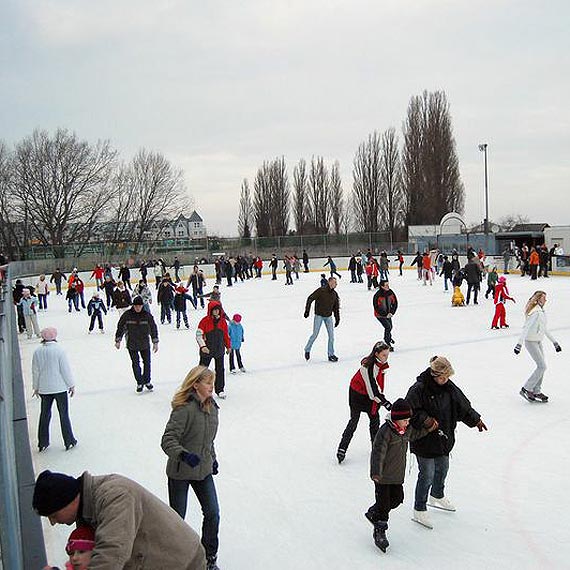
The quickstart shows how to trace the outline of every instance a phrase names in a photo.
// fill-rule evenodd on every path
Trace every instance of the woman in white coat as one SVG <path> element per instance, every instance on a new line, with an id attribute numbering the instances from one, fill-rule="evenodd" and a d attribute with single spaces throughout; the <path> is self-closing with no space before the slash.
<path id="1" fill-rule="evenodd" d="M 35 351 L 32 360 L 33 396 L 41 398 L 41 410 L 38 431 L 38 448 L 41 453 L 48 447 L 50 442 L 49 429 L 52 404 L 55 399 L 59 413 L 61 429 L 66 451 L 75 446 L 77 442 L 73 433 L 68 410 L 68 396 L 74 396 L 74 383 L 70 367 L 65 353 L 62 348 L 57 345 L 57 329 L 49 327 L 41 330 L 42 343 Z"/>
<path id="2" fill-rule="evenodd" d="M 536 364 L 536 368 L 520 391 L 520 395 L 529 401 L 534 402 L 548 402 L 548 397 L 541 390 L 544 373 L 546 370 L 546 365 L 542 343 L 545 335 L 553 344 L 557 353 L 562 350 L 559 344 L 549 332 L 547 328 L 547 318 L 544 310 L 544 306 L 546 302 L 546 293 L 543 291 L 536 291 L 530 298 L 527 303 L 525 309 L 526 321 L 520 338 L 514 349 L 515 354 L 519 354 L 521 350 L 523 342 L 525 347 Z"/>

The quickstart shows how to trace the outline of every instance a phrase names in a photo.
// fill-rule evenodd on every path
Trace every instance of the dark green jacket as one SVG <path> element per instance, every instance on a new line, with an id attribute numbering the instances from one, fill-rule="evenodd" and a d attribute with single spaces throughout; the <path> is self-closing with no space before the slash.
<path id="1" fill-rule="evenodd" d="M 190 396 L 188 402 L 172 411 L 161 440 L 161 447 L 168 457 L 166 472 L 168 477 L 177 480 L 202 480 L 212 473 L 213 462 L 216 458 L 214 442 L 218 427 L 218 405 L 213 400 L 209 413 L 203 409 L 200 403 L 194 396 Z M 179 459 L 182 452 L 193 453 L 200 457 L 200 462 L 196 467 L 192 467 Z"/>
<path id="2" fill-rule="evenodd" d="M 379 477 L 379 484 L 403 484 L 405 475 L 407 448 L 408 450 L 408 442 L 424 437 L 428 432 L 427 428 L 416 429 L 409 425 L 405 433 L 401 435 L 397 432 L 395 427 L 391 420 L 386 420 L 386 422 L 381 426 L 376 435 L 373 443 L 371 456 L 370 473 L 371 477 Z"/>
<path id="3" fill-rule="evenodd" d="M 315 315 L 318 315 L 322 317 L 330 317 L 333 313 L 337 322 L 340 318 L 339 312 L 340 304 L 339 297 L 335 290 L 330 288 L 327 283 L 327 287 L 321 287 L 316 290 L 307 298 L 305 312 L 308 313 L 313 301 L 315 302 Z"/>

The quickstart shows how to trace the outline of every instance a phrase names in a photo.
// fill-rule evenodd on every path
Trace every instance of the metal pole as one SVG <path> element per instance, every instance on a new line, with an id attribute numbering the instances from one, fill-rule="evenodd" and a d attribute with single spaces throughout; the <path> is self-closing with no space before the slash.
<path id="1" fill-rule="evenodd" d="M 484 171 L 485 181 L 484 179 L 485 187 L 485 209 L 484 232 L 487 236 L 489 232 L 489 215 L 488 192 L 488 175 L 487 152 L 488 143 L 484 143 L 479 145 L 479 150 L 484 153 Z"/>

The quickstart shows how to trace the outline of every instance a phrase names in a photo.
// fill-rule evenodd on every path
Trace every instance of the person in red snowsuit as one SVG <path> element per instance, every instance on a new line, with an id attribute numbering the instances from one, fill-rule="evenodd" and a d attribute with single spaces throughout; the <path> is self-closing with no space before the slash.
<path id="1" fill-rule="evenodd" d="M 337 450 L 337 459 L 340 464 L 345 458 L 346 452 L 357 427 L 361 413 L 366 413 L 369 417 L 369 427 L 371 442 L 373 442 L 380 423 L 379 412 L 379 407 L 383 405 L 387 410 L 391 410 L 391 405 L 383 395 L 385 380 L 385 371 L 389 366 L 387 362 L 391 347 L 383 341 L 379 341 L 374 345 L 370 354 L 361 361 L 361 366 L 351 380 L 349 390 L 350 419 L 342 435 L 341 441 Z"/>
<path id="2" fill-rule="evenodd" d="M 515 299 L 510 296 L 507 286 L 505 276 L 500 276 L 495 290 L 494 300 L 495 306 L 495 313 L 492 322 L 491 328 L 494 329 L 503 328 L 508 328 L 509 326 L 506 322 L 506 317 L 505 302 L 508 300 L 515 302 Z"/>

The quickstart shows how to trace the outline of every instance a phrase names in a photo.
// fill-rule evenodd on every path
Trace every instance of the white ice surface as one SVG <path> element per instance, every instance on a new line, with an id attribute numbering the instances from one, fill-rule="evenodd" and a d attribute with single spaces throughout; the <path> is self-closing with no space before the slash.
<path id="1" fill-rule="evenodd" d="M 363 284 L 350 284 L 347 272 L 337 286 L 341 301 L 341 325 L 335 330 L 338 364 L 326 360 L 326 333 L 323 327 L 308 364 L 302 356 L 313 321 L 302 317 L 306 296 L 318 286 L 319 273 L 302 274 L 292 287 L 266 277 L 222 289 L 222 300 L 228 314 L 242 313 L 246 340 L 242 351 L 247 374 L 230 375 L 226 370 L 228 399 L 220 402 L 220 428 L 216 442 L 221 471 L 216 480 L 221 510 L 219 563 L 224 570 L 464 568 L 570 568 L 570 545 L 568 516 L 569 430 L 570 392 L 568 366 L 570 347 L 570 280 L 561 276 L 535 282 L 511 274 L 507 283 L 518 304 L 506 306 L 510 330 L 490 331 L 493 303 L 482 298 L 479 305 L 453 309 L 440 279 L 431 287 L 418 284 L 414 270 L 399 278 L 393 270 L 391 284 L 400 299 L 394 330 L 396 351 L 391 355 L 386 394 L 391 400 L 404 395 L 433 354 L 449 356 L 456 371 L 455 379 L 490 428 L 485 434 L 459 424 L 445 493 L 457 505 L 457 513 L 430 512 L 435 528 L 430 531 L 410 521 L 417 468 L 412 456 L 405 481 L 405 501 L 390 517 L 388 554 L 383 554 L 373 545 L 371 528 L 362 515 L 373 501 L 373 485 L 369 478 L 369 450 L 367 418 L 363 416 L 343 465 L 336 464 L 335 451 L 348 417 L 347 391 L 351 377 L 382 331 L 371 310 L 371 294 Z M 36 438 L 39 402 L 31 397 L 30 363 L 37 341 L 21 338 L 33 455 L 37 473 L 46 468 L 78 475 L 86 469 L 94 474 L 120 473 L 133 478 L 166 501 L 165 457 L 159 444 L 170 410 L 170 398 L 188 370 L 198 362 L 194 330 L 204 311 L 189 309 L 190 331 L 159 325 L 160 352 L 152 357 L 154 392 L 137 395 L 126 350 L 112 346 L 118 314 L 112 311 L 105 319 L 107 334 L 87 334 L 87 312 L 67 314 L 64 298 L 50 294 L 48 312 L 39 314 L 40 326 L 56 325 L 61 345 L 67 350 L 76 379 L 77 393 L 71 401 L 71 418 L 79 446 L 65 453 L 54 408 L 50 448 L 39 455 Z M 545 345 L 548 367 L 543 389 L 552 399 L 548 404 L 530 404 L 517 394 L 533 365 L 525 350 L 517 357 L 512 353 L 522 326 L 524 303 L 538 287 L 548 292 L 549 327 L 565 351 L 557 355 L 549 342 Z M 50 562 L 62 564 L 69 527 L 45 528 Z M 187 522 L 199 531 L 202 518 L 195 498 L 191 495 Z"/>

